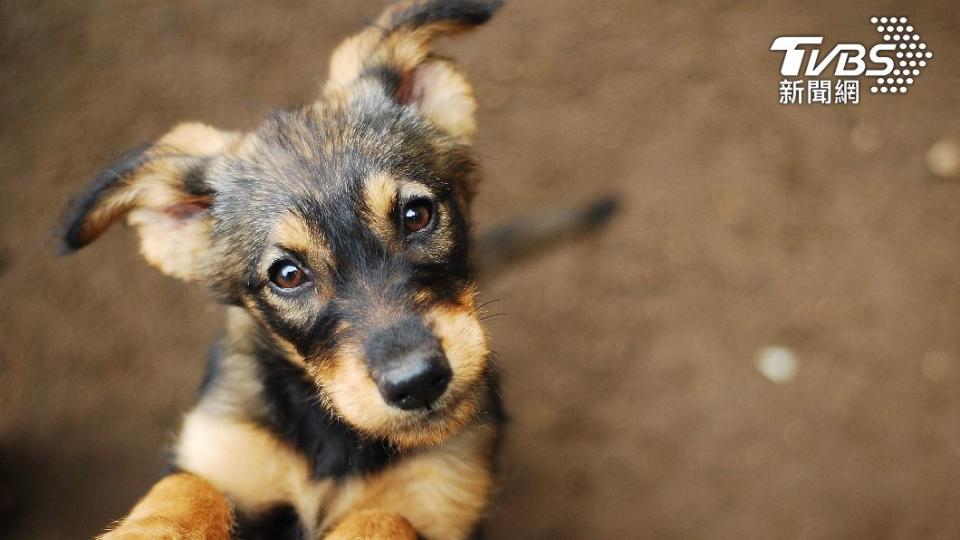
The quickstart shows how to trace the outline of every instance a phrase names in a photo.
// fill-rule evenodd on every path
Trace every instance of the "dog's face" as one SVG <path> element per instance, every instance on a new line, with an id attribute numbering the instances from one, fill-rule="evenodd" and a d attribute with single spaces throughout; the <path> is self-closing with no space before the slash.
<path id="1" fill-rule="evenodd" d="M 484 335 L 477 318 L 468 255 L 467 207 L 474 166 L 465 146 L 441 134 L 408 109 L 398 106 L 373 84 L 360 105 L 322 103 L 300 110 L 278 113 L 254 133 L 243 138 L 232 152 L 212 162 L 206 176 L 216 197 L 212 207 L 217 265 L 223 272 L 219 288 L 240 301 L 311 374 L 337 414 L 364 431 L 389 436 L 399 444 L 417 444 L 438 439 L 459 427 L 475 413 L 478 385 L 483 381 L 487 354 Z"/>
<path id="2" fill-rule="evenodd" d="M 311 376 L 332 412 L 362 431 L 405 447 L 439 443 L 476 417 L 488 372 L 488 349 L 475 304 L 475 288 L 469 264 L 468 209 L 475 185 L 475 169 L 470 151 L 475 106 L 469 85 L 450 63 L 426 55 L 431 37 L 485 21 L 497 3 L 463 2 L 466 12 L 444 11 L 442 19 L 422 16 L 441 3 L 416 2 L 393 7 L 376 25 L 344 43 L 333 56 L 330 80 L 317 103 L 276 113 L 251 134 L 228 133 L 198 124 L 183 124 L 149 147 L 133 152 L 105 172 L 71 210 L 65 244 L 73 250 L 93 241 L 108 225 L 124 216 L 139 231 L 144 257 L 170 275 L 205 284 L 227 301 L 245 307 L 266 335 Z"/>

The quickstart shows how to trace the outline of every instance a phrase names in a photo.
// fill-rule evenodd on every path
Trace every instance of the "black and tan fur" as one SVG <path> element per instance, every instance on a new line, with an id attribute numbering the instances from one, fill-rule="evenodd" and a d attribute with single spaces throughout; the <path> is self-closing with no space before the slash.
<path id="1" fill-rule="evenodd" d="M 497 381 L 477 307 L 474 258 L 491 272 L 556 240 L 603 223 L 614 208 L 611 200 L 531 215 L 492 230 L 471 258 L 469 207 L 478 181 L 471 150 L 476 106 L 470 86 L 450 61 L 430 55 L 431 40 L 485 23 L 499 7 L 499 0 L 410 0 L 394 4 L 364 31 L 345 41 L 333 54 L 329 77 L 317 102 L 276 112 L 251 133 L 226 132 L 198 123 L 180 124 L 153 144 L 134 149 L 108 167 L 70 208 L 63 237 L 67 252 L 84 247 L 115 222 L 125 219 L 138 233 L 144 258 L 170 276 L 204 285 L 227 306 L 227 328 L 210 357 L 198 404 L 188 413 L 171 454 L 171 471 L 103 538 L 463 538 L 475 535 L 493 489 L 493 459 L 503 421 Z M 411 356 L 431 355 L 445 367 L 442 392 L 415 406 L 400 407 L 383 392 L 385 374 Z M 401 214 L 411 201 L 427 201 L 433 211 L 429 226 L 416 233 L 405 233 Z M 271 281 L 276 264 L 289 262 L 302 270 L 309 280 L 293 292 L 276 288 Z"/>
<path id="2" fill-rule="evenodd" d="M 253 133 L 226 132 L 198 123 L 181 124 L 153 144 L 133 151 L 105 170 L 70 210 L 64 235 L 66 249 L 76 250 L 95 240 L 110 224 L 124 219 L 138 232 L 144 257 L 168 275 L 207 286 L 229 308 L 227 329 L 211 357 L 198 404 L 186 417 L 172 454 L 172 470 L 105 538 L 378 538 L 466 538 L 475 532 L 493 489 L 493 457 L 502 420 L 496 380 L 478 310 L 469 243 L 469 206 L 478 180 L 471 150 L 475 105 L 471 87 L 450 61 L 430 55 L 431 40 L 485 23 L 499 6 L 498 0 L 426 0 L 398 2 L 365 30 L 344 42 L 334 53 L 329 77 L 316 103 L 275 112 Z M 441 352 L 450 373 L 442 394 L 422 407 L 406 409 L 388 405 L 381 390 L 381 373 L 394 358 L 425 343 Z M 292 293 L 269 282 L 277 261 L 289 261 L 308 275 L 308 284 Z M 432 209 L 430 227 L 406 235 L 401 211 L 410 200 L 428 201 Z"/>

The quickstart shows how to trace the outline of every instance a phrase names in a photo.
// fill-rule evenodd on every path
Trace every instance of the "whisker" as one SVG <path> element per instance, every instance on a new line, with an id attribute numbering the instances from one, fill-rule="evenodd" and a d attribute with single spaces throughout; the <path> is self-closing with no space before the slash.
<path id="1" fill-rule="evenodd" d="M 485 307 L 494 303 L 497 302 L 501 301 L 503 299 L 498 298 L 483 303 L 474 308 L 471 312 L 471 313 L 475 313 L 481 310 Z"/>

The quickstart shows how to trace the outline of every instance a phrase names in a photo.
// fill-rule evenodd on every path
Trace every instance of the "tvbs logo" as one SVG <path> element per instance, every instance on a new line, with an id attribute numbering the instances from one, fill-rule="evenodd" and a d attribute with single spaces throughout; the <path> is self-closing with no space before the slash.
<path id="1" fill-rule="evenodd" d="M 934 54 L 905 17 L 872 17 L 870 21 L 884 40 L 869 47 L 859 43 L 840 43 L 823 53 L 824 36 L 780 36 L 773 41 L 770 50 L 784 53 L 779 73 L 786 78 L 780 81 L 780 104 L 858 104 L 860 97 L 860 80 L 865 77 L 868 81 L 871 93 L 894 94 L 907 92 Z M 821 78 L 825 73 L 837 80 Z M 800 76 L 813 79 L 792 79 Z"/>

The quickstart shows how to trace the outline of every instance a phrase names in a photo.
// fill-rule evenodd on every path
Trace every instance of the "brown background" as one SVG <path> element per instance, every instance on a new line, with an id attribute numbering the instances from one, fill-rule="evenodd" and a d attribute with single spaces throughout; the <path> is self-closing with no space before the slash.
<path id="1" fill-rule="evenodd" d="M 960 183 L 934 179 L 924 164 L 924 153 L 937 139 L 960 136 L 960 20 L 954 2 L 682 2 L 513 0 L 488 28 L 441 49 L 458 57 L 474 81 L 481 106 L 479 148 L 488 179 L 477 204 L 480 224 L 613 191 L 621 196 L 625 210 L 605 233 L 564 247 L 484 284 L 486 299 L 501 298 L 490 330 L 507 374 L 506 399 L 513 418 L 502 459 L 503 483 L 488 527 L 493 538 L 719 538 L 958 537 L 960 523 Z M 7 538 L 87 538 L 124 511 L 158 477 L 162 450 L 194 396 L 206 347 L 220 326 L 220 311 L 198 291 L 169 280 L 139 261 L 131 235 L 116 231 L 76 257 L 55 258 L 52 232 L 63 203 L 119 151 L 156 137 L 181 119 L 196 119 L 229 129 L 252 128 L 273 106 L 310 100 L 322 76 L 331 47 L 380 10 L 381 1 L 239 2 L 7 1 L 0 5 L 0 329 L 0 536 Z M 870 15 L 908 15 L 936 55 L 907 96 L 863 96 L 860 106 L 786 107 L 777 104 L 779 55 L 767 50 L 776 35 L 825 35 L 827 41 L 876 42 Z M 773 343 L 793 348 L 800 368 L 792 383 L 776 386 L 754 368 L 755 351 Z"/>

